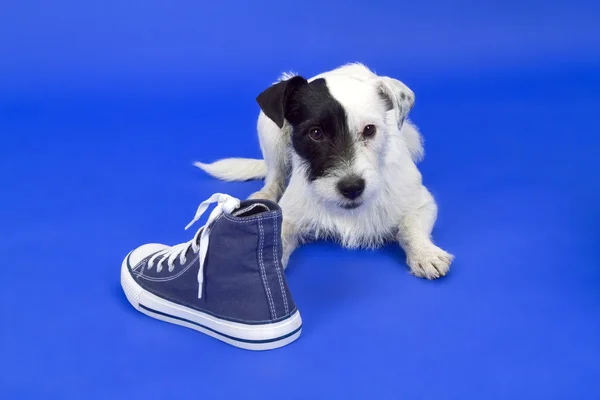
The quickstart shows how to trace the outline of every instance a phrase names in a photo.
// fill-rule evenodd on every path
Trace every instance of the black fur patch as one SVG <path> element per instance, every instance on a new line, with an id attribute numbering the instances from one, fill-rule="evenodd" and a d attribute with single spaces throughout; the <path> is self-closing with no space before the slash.
<path id="1" fill-rule="evenodd" d="M 348 127 L 346 110 L 331 94 L 324 79 L 317 79 L 311 82 L 297 87 L 289 96 L 286 102 L 285 117 L 293 127 L 292 142 L 295 151 L 306 163 L 308 170 L 308 179 L 313 181 L 321 177 L 327 176 L 329 171 L 341 162 L 351 162 L 354 157 L 353 141 Z M 324 134 L 324 138 L 319 143 L 310 138 L 309 132 L 316 127 L 320 128 Z"/>
<path id="2" fill-rule="evenodd" d="M 279 128 L 282 128 L 284 124 L 285 113 L 289 95 L 299 87 L 307 84 L 306 79 L 300 76 L 295 76 L 289 79 L 281 81 L 271 86 L 258 95 L 256 99 L 257 102 L 266 116 L 276 123 Z"/>

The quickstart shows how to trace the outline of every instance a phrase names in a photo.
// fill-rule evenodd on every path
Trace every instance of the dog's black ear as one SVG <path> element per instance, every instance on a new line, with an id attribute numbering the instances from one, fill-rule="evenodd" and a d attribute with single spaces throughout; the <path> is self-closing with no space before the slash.
<path id="1" fill-rule="evenodd" d="M 379 93 L 388 108 L 388 111 L 394 109 L 398 122 L 399 128 L 413 108 L 415 99 L 413 91 L 400 81 L 389 77 L 379 77 Z"/>
<path id="2" fill-rule="evenodd" d="M 256 100 L 264 114 L 269 118 L 276 123 L 279 128 L 283 128 L 285 117 L 287 104 L 290 96 L 300 85 L 308 83 L 306 79 L 300 76 L 294 76 L 292 78 L 275 83 L 257 96 Z"/>

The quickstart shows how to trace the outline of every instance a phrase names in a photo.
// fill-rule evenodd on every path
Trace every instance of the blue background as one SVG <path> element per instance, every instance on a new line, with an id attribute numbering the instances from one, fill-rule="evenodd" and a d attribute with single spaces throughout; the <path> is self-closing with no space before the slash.
<path id="1" fill-rule="evenodd" d="M 215 2 L 142 0 L 34 1 L 20 0 L 0 4 L 0 260 L 0 399 L 106 398 L 477 399 L 600 399 L 600 209 L 599 153 L 600 149 L 600 4 L 597 0 L 487 2 L 468 0 L 404 2 L 392 1 L 304 1 Z M 194 160 L 210 161 L 225 156 L 260 157 L 255 127 L 258 110 L 254 97 L 287 69 L 309 76 L 351 61 L 362 61 L 379 73 L 401 79 L 417 93 L 413 117 L 426 138 L 426 157 L 421 167 L 425 182 L 438 200 L 440 212 L 434 235 L 437 244 L 457 255 L 450 274 L 437 282 L 410 277 L 402 253 L 394 244 L 377 251 L 347 251 L 332 243 L 319 242 L 302 247 L 292 257 L 287 277 L 305 324 L 301 339 L 290 346 L 263 354 L 239 350 L 194 331 L 156 321 L 135 311 L 126 301 L 119 284 L 120 262 L 130 249 L 150 240 L 173 244 L 190 239 L 184 228 L 200 202 L 216 191 L 244 197 L 261 187 L 261 182 L 227 183 L 216 181 L 192 166 Z"/>

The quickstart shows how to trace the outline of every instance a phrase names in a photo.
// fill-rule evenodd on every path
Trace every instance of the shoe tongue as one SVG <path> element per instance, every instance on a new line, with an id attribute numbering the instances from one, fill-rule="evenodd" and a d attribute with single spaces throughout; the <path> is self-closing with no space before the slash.
<path id="1" fill-rule="evenodd" d="M 269 207 L 264 204 L 260 203 L 255 203 L 246 207 L 238 209 L 232 213 L 233 216 L 240 217 L 248 216 L 257 214 L 261 212 L 270 211 Z"/>

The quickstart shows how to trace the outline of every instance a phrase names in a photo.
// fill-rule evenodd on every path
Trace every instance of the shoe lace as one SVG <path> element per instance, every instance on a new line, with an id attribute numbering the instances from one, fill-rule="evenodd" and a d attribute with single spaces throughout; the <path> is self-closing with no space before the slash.
<path id="1" fill-rule="evenodd" d="M 195 254 L 199 254 L 199 261 L 198 282 L 199 286 L 198 293 L 198 298 L 202 298 L 202 291 L 204 276 L 203 271 L 205 258 L 208 248 L 210 232 L 212 224 L 223 212 L 231 214 L 240 204 L 240 200 L 225 194 L 215 193 L 211 197 L 200 204 L 197 210 L 194 218 L 185 228 L 185 230 L 189 229 L 193 224 L 197 222 L 212 203 L 217 203 L 217 205 L 211 213 L 205 225 L 199 229 L 190 241 L 167 248 L 156 253 L 148 260 L 148 269 L 151 269 L 157 258 L 162 257 L 158 262 L 157 267 L 157 272 L 161 271 L 163 266 L 162 263 L 166 258 L 169 272 L 173 271 L 175 261 L 179 256 L 179 261 L 182 265 L 187 261 L 185 256 L 191 247 Z"/>

